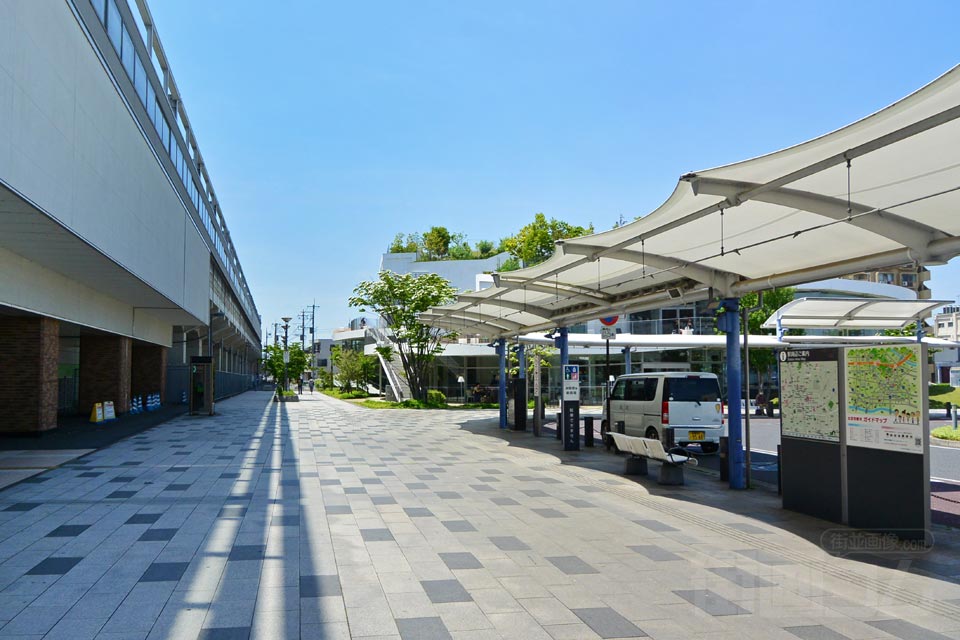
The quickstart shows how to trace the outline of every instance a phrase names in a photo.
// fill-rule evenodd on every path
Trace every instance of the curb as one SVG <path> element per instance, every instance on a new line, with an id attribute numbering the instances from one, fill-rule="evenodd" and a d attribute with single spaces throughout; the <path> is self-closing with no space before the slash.
<path id="1" fill-rule="evenodd" d="M 934 437 L 936 436 L 931 436 L 930 446 L 938 446 L 948 448 L 956 448 L 960 449 L 960 441 L 954 440 L 950 440 Z"/>

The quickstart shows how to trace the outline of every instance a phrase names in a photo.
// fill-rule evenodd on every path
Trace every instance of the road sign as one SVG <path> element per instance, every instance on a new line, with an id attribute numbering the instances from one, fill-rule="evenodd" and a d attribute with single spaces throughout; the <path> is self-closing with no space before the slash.
<path id="1" fill-rule="evenodd" d="M 610 340 L 616 338 L 616 334 L 615 330 L 611 327 L 605 327 L 607 326 L 601 328 L 601 338 L 605 340 Z"/>
<path id="2" fill-rule="evenodd" d="M 605 317 L 599 319 L 601 323 L 605 326 L 612 326 L 616 324 L 620 318 L 617 314 L 613 316 Z"/>

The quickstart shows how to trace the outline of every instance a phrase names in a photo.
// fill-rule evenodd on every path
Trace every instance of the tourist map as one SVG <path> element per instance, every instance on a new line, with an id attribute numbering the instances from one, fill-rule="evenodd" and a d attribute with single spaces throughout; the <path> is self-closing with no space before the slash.
<path id="1" fill-rule="evenodd" d="M 840 426 L 839 388 L 837 352 L 834 348 L 813 350 L 792 350 L 781 352 L 780 376 L 781 394 L 781 436 L 839 442 Z"/>
<path id="2" fill-rule="evenodd" d="M 854 446 L 923 454 L 923 430 L 926 423 L 923 404 L 922 345 L 910 345 L 858 347 L 845 349 L 846 434 L 848 446 Z"/>

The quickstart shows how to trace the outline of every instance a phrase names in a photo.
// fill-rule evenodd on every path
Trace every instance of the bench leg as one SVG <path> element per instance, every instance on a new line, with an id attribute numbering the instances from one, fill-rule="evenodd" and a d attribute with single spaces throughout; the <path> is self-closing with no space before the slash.
<path id="1" fill-rule="evenodd" d="M 663 485 L 678 486 L 684 484 L 684 474 L 683 467 L 681 466 L 674 465 L 663 463 L 660 468 L 658 484 Z"/>
<path id="2" fill-rule="evenodd" d="M 634 456 L 630 456 L 626 458 L 626 462 L 624 474 L 629 476 L 632 475 L 639 475 L 644 476 L 648 475 L 647 459 L 645 458 Z"/>

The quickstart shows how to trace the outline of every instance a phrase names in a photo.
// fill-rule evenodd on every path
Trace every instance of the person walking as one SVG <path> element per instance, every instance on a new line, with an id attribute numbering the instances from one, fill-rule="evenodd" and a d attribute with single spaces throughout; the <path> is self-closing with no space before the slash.
<path id="1" fill-rule="evenodd" d="M 310 379 L 309 381 L 309 385 L 310 393 L 312 394 L 314 390 L 314 384 L 315 384 L 313 379 Z"/>

